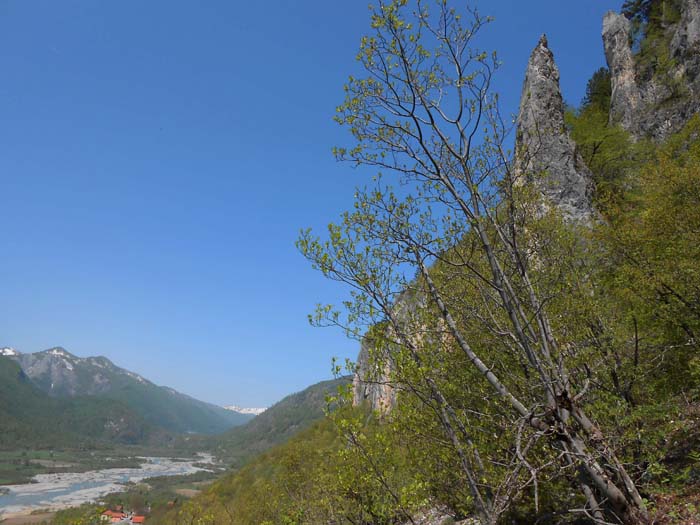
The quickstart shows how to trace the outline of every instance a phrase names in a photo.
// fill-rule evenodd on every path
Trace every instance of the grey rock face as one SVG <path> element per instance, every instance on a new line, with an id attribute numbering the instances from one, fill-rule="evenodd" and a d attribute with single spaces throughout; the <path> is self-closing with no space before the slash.
<path id="1" fill-rule="evenodd" d="M 390 411 L 396 401 L 396 393 L 389 381 L 390 369 L 390 360 L 387 355 L 382 363 L 370 357 L 371 348 L 374 343 L 370 338 L 366 337 L 362 341 L 353 382 L 353 404 L 357 406 L 367 403 L 374 409 L 384 414 Z"/>
<path id="2" fill-rule="evenodd" d="M 630 44 L 630 23 L 623 15 L 612 12 L 605 14 L 602 35 L 606 58 L 611 74 L 613 92 L 611 102 L 610 120 L 612 124 L 619 124 L 637 138 L 648 137 L 660 141 L 680 130 L 691 117 L 700 110 L 700 0 L 683 0 L 680 21 L 665 28 L 666 37 L 670 43 L 669 54 L 672 61 L 662 72 L 656 64 L 652 68 L 639 66 Z"/>
<path id="3" fill-rule="evenodd" d="M 671 52 L 673 56 L 682 56 L 697 50 L 697 47 L 700 42 L 700 0 L 686 0 L 681 17 L 681 19 L 677 26 L 671 41 Z"/>
<path id="4" fill-rule="evenodd" d="M 612 89 L 610 118 L 612 122 L 619 123 L 626 129 L 631 129 L 635 126 L 636 113 L 641 102 L 641 98 L 635 77 L 634 57 L 630 45 L 631 22 L 621 14 L 611 11 L 605 14 L 603 25 L 603 39 L 606 58 L 611 75 Z"/>
<path id="5" fill-rule="evenodd" d="M 700 108 L 700 0 L 685 0 L 679 22 L 668 28 L 671 54 L 676 63 L 670 75 L 681 85 L 682 96 L 656 78 L 645 78 L 640 72 L 630 42 L 631 23 L 622 15 L 612 12 L 606 13 L 603 24 L 603 43 L 612 81 L 611 122 L 620 124 L 637 137 L 650 136 L 658 141 L 680 129 Z M 588 223 L 595 217 L 592 201 L 593 182 L 590 170 L 586 167 L 566 129 L 564 119 L 564 107 L 559 84 L 559 72 L 544 35 L 530 56 L 523 87 L 517 125 L 515 171 L 520 179 L 534 182 L 543 195 L 543 206 L 554 206 L 560 209 L 567 220 Z M 387 354 L 383 359 L 370 359 L 372 341 L 366 338 L 362 343 L 353 384 L 355 405 L 367 402 L 376 410 L 387 413 L 396 402 L 396 388 L 390 384 L 391 360 Z M 420 307 L 420 299 L 408 294 L 396 301 L 397 316 L 408 321 L 411 311 Z"/>
<path id="6" fill-rule="evenodd" d="M 375 410 L 383 414 L 388 413 L 396 402 L 396 392 L 389 379 L 391 372 L 391 361 L 387 355 L 382 360 L 370 358 L 370 348 L 374 344 L 369 338 L 365 337 L 360 346 L 360 354 L 357 358 L 357 365 L 352 382 L 353 390 L 353 405 L 357 406 L 367 403 Z"/>
<path id="7" fill-rule="evenodd" d="M 576 148 L 565 127 L 564 118 L 564 107 L 559 85 L 559 72 L 544 34 L 530 56 L 523 87 L 517 125 L 515 172 L 538 186 L 544 197 L 544 206 L 557 206 L 568 220 L 589 222 L 593 214 L 592 203 L 592 175 L 577 153 Z"/>
<path id="8" fill-rule="evenodd" d="M 51 396 L 58 397 L 73 397 L 83 395 L 97 395 L 104 394 L 112 390 L 116 384 L 121 384 L 125 380 L 134 380 L 145 383 L 144 379 L 137 375 L 117 367 L 106 358 L 102 357 L 79 358 L 59 346 L 42 352 L 23 354 L 19 354 L 13 358 L 18 361 L 23 370 L 34 383 Z"/>
<path id="9" fill-rule="evenodd" d="M 357 361 L 353 382 L 353 402 L 355 406 L 367 403 L 375 410 L 383 414 L 390 412 L 397 402 L 397 392 L 400 386 L 392 376 L 394 369 L 393 360 L 389 349 L 381 345 L 385 342 L 375 340 L 370 335 L 366 335 L 363 339 Z M 426 337 L 427 328 L 416 314 L 426 307 L 426 298 L 421 292 L 409 286 L 397 298 L 392 308 L 395 319 L 402 328 L 404 338 L 409 337 L 419 344 L 419 339 Z M 386 326 L 384 334 L 387 340 L 399 340 L 392 326 Z"/>

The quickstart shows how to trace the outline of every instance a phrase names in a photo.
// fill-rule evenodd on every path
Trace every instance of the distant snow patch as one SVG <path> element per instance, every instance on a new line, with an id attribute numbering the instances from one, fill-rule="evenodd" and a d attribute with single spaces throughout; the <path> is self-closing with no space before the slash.
<path id="1" fill-rule="evenodd" d="M 147 381 L 141 376 L 135 373 L 125 370 L 126 374 L 131 377 L 142 383 L 147 383 Z"/>
<path id="2" fill-rule="evenodd" d="M 236 405 L 230 405 L 228 406 L 224 406 L 223 408 L 230 411 L 237 412 L 243 414 L 247 414 L 258 415 L 268 409 L 266 408 L 248 408 L 240 407 Z"/>

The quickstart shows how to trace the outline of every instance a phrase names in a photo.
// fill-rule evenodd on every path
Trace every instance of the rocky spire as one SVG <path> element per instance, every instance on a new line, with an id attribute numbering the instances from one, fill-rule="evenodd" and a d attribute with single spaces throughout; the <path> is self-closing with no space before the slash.
<path id="1" fill-rule="evenodd" d="M 544 204 L 558 207 L 567 219 L 588 222 L 593 214 L 591 199 L 592 191 L 592 175 L 577 153 L 576 148 L 565 127 L 564 118 L 564 107 L 559 84 L 559 72 L 544 34 L 530 56 L 523 87 L 517 124 L 515 173 L 519 176 L 535 182 L 544 196 Z"/>
<path id="2" fill-rule="evenodd" d="M 611 123 L 618 123 L 628 130 L 634 129 L 636 123 L 636 113 L 641 101 L 640 95 L 635 76 L 634 58 L 630 44 L 631 22 L 623 15 L 610 11 L 604 17 L 602 34 L 606 59 L 611 75 L 612 90 L 610 118 Z"/>

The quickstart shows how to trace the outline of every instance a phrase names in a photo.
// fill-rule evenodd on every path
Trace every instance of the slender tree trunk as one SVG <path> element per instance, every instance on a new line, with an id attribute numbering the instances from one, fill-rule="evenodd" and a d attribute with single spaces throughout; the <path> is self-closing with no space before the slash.
<path id="1" fill-rule="evenodd" d="M 519 415 L 527 419 L 532 428 L 553 436 L 555 440 L 565 439 L 567 446 L 566 453 L 573 462 L 581 462 L 597 488 L 624 522 L 629 525 L 641 525 L 650 522 L 644 503 L 633 482 L 616 456 L 608 447 L 600 431 L 593 425 L 580 408 L 573 410 L 574 418 L 595 443 L 599 443 L 597 451 L 612 465 L 612 472 L 608 472 L 598 461 L 580 437 L 567 426 L 569 410 L 560 406 L 555 406 L 555 418 L 551 423 L 536 417 L 511 392 L 485 364 L 472 349 L 463 336 L 442 297 L 420 255 L 416 253 L 418 266 L 432 298 L 440 311 L 454 339 L 473 365 L 479 370 L 498 393 L 505 398 Z M 623 483 L 623 489 L 619 488 L 613 480 L 618 475 Z M 585 496 L 589 499 L 586 489 L 582 486 Z"/>

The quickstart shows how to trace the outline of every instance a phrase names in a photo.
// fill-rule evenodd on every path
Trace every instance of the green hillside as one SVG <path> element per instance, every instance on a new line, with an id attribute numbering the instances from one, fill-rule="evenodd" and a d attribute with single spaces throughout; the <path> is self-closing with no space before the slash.
<path id="1" fill-rule="evenodd" d="M 230 472 L 190 504 L 176 505 L 174 509 L 168 502 L 175 500 L 182 504 L 182 499 L 174 490 L 183 480 L 164 480 L 163 486 L 144 489 L 139 495 L 153 502 L 149 521 L 155 524 L 194 523 L 205 514 L 211 519 L 209 508 L 222 520 L 215 523 L 264 523 L 259 518 L 272 512 L 266 501 L 266 494 L 276 495 L 270 504 L 285 503 L 275 492 L 274 484 L 286 482 L 291 469 L 301 468 L 295 478 L 309 474 L 309 488 L 314 481 L 312 475 L 321 471 L 320 465 L 332 461 L 343 442 L 330 420 L 324 417 L 328 395 L 337 395 L 339 387 L 350 384 L 350 377 L 321 382 L 288 396 L 246 424 L 215 437 L 194 436 L 185 440 L 192 450 L 209 449 L 233 467 Z M 72 523 L 76 516 L 91 516 L 98 507 L 87 506 L 83 508 L 60 512 L 57 516 L 57 523 Z M 119 503 L 127 503 L 134 492 L 115 495 Z M 232 521 L 225 509 L 236 506 L 236 521 Z"/>
<path id="2" fill-rule="evenodd" d="M 349 377 L 321 382 L 286 397 L 245 425 L 233 429 L 211 440 L 210 447 L 219 458 L 231 464 L 234 468 L 239 467 L 252 457 L 290 439 L 295 434 L 323 417 L 327 394 L 334 394 L 339 386 L 349 383 Z"/>
<path id="3" fill-rule="evenodd" d="M 24 354 L 17 352 L 11 357 L 21 365 L 25 373 L 37 387 L 53 398 L 73 398 L 88 396 L 116 401 L 129 407 L 149 423 L 163 428 L 171 432 L 211 434 L 220 433 L 250 420 L 253 416 L 234 412 L 212 404 L 200 401 L 169 388 L 157 385 L 139 375 L 117 366 L 105 357 L 77 357 L 59 346 L 42 352 Z"/>
<path id="4" fill-rule="evenodd" d="M 230 411 L 214 405 L 197 400 L 168 388 L 146 383 L 131 382 L 122 385 L 102 395 L 107 398 L 119 401 L 131 407 L 141 415 L 145 420 L 173 432 L 189 433 L 218 434 L 248 421 L 254 416 Z"/>
<path id="5" fill-rule="evenodd" d="M 230 473 L 219 480 L 198 497 L 164 514 L 156 513 L 151 521 L 155 524 L 183 524 L 187 523 L 228 524 L 327 523 L 313 508 L 328 505 L 329 501 L 324 499 L 323 486 L 326 473 L 331 472 L 343 442 L 330 420 L 324 419 L 311 424 L 287 441 L 257 456 L 240 469 Z M 373 523 L 369 521 L 357 521 L 352 523 Z M 304 520 L 293 521 L 303 516 Z M 339 499 L 332 503 L 341 503 Z"/>

